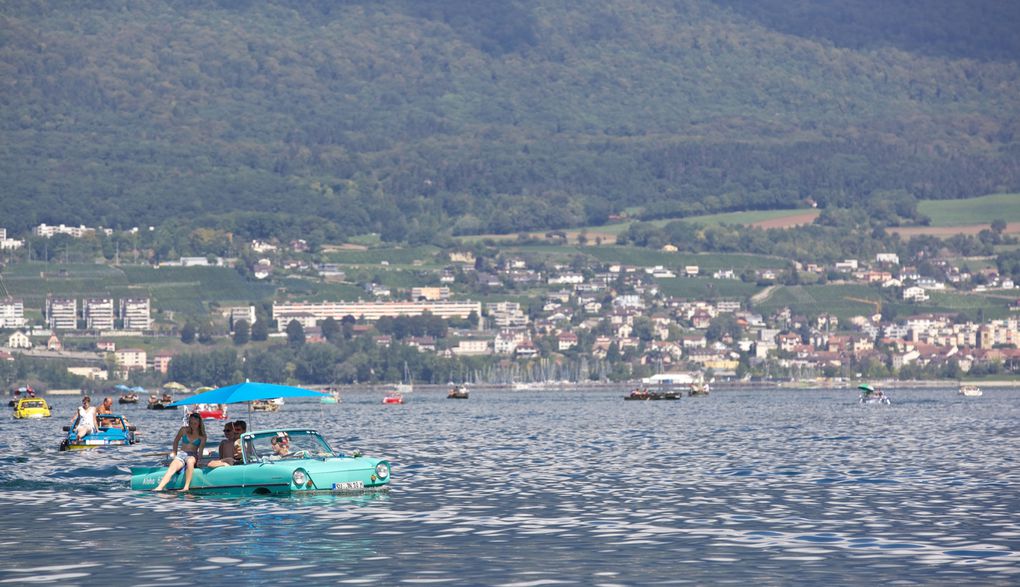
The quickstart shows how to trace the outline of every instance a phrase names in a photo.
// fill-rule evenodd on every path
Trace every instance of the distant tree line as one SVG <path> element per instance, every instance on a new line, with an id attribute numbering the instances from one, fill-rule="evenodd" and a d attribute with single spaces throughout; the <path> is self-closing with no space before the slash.
<path id="1" fill-rule="evenodd" d="M 1016 23 L 1010 4 L 979 0 L 980 10 L 944 0 L 928 3 L 861 1 L 840 8 L 841 19 L 821 0 L 718 3 L 710 0 L 625 2 L 626 12 L 595 3 L 454 0 L 146 2 L 115 1 L 102 3 L 15 2 L 5 6 L 5 35 L 0 57 L 10 68 L 1 114 L 0 219 L 15 234 L 39 223 L 81 223 L 119 228 L 156 226 L 161 233 L 149 243 L 155 258 L 171 258 L 194 250 L 229 251 L 235 238 L 306 238 L 314 245 L 375 231 L 388 241 L 444 244 L 452 235 L 514 232 L 603 224 L 610 215 L 628 211 L 645 220 L 681 218 L 708 212 L 799 207 L 808 197 L 826 209 L 849 208 L 881 193 L 920 199 L 969 197 L 1020 188 L 1020 77 L 1014 33 L 990 34 Z M 33 254 L 55 254 L 34 242 Z"/>

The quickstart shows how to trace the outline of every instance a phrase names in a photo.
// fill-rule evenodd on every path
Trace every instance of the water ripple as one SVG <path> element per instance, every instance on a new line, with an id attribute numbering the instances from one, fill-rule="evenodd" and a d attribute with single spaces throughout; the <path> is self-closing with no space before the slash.
<path id="1" fill-rule="evenodd" d="M 242 499 L 130 492 L 129 466 L 154 461 L 179 426 L 179 415 L 135 410 L 128 415 L 145 433 L 143 444 L 117 450 L 57 453 L 60 426 L 73 410 L 74 398 L 58 398 L 53 421 L 0 422 L 11 443 L 0 449 L 0 542 L 12 563 L 0 568 L 0 583 L 94 583 L 99 563 L 126 583 L 189 582 L 197 571 L 205 581 L 314 585 L 378 583 L 492 585 L 794 583 L 867 584 L 895 578 L 905 584 L 1013 584 L 1020 569 L 1019 477 L 1016 391 L 990 389 L 980 401 L 962 402 L 948 390 L 896 391 L 897 403 L 884 409 L 860 408 L 842 391 L 724 391 L 694 402 L 622 402 L 619 392 L 506 393 L 477 390 L 468 402 L 449 402 L 439 393 L 417 393 L 400 409 L 381 405 L 376 396 L 352 394 L 338 407 L 290 401 L 280 413 L 256 415 L 256 427 L 307 425 L 318 427 L 336 447 L 390 458 L 395 478 L 389 493 Z"/>

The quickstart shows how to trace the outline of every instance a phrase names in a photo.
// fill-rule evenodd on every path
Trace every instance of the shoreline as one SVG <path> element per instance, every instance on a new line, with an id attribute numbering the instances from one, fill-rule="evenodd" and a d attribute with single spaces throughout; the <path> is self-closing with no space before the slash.
<path id="1" fill-rule="evenodd" d="M 799 381 L 761 381 L 749 382 L 737 381 L 729 382 L 723 381 L 712 384 L 712 389 L 721 391 L 743 389 L 789 389 L 812 390 L 837 389 L 855 389 L 860 382 L 821 382 L 813 380 L 801 380 Z M 963 384 L 975 385 L 984 388 L 1020 388 L 1020 380 L 961 381 L 947 379 L 943 380 L 892 380 L 871 382 L 876 386 L 885 388 L 918 389 L 935 389 L 956 388 Z M 467 384 L 470 390 L 480 390 L 514 392 L 533 391 L 627 390 L 636 386 L 644 386 L 638 381 L 613 383 L 597 382 L 578 384 L 561 384 L 537 385 L 530 389 L 514 390 L 510 384 Z M 392 384 L 354 384 L 334 386 L 345 392 L 358 393 L 384 393 L 392 390 Z M 40 392 L 40 396 L 72 396 L 83 395 L 83 391 L 76 389 L 54 389 Z M 420 391 L 449 391 L 450 384 L 416 384 L 415 388 Z M 302 386 L 303 387 L 319 391 L 330 386 L 316 385 Z M 674 386 L 674 388 L 686 390 L 687 386 Z M 176 395 L 188 396 L 191 392 Z"/>

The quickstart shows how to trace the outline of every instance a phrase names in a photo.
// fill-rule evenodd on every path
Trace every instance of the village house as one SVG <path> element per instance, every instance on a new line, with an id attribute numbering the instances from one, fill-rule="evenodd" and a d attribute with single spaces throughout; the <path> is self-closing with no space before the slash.
<path id="1" fill-rule="evenodd" d="M 458 342 L 457 346 L 451 349 L 452 353 L 459 356 L 486 355 L 490 353 L 490 341 L 483 339 L 463 339 Z"/>
<path id="2" fill-rule="evenodd" d="M 528 340 L 519 343 L 516 347 L 514 353 L 518 358 L 531 358 L 538 355 L 538 350 L 532 341 Z"/>
<path id="3" fill-rule="evenodd" d="M 557 348 L 560 352 L 569 350 L 577 346 L 578 342 L 578 336 L 572 332 L 562 332 L 557 337 Z"/>
<path id="4" fill-rule="evenodd" d="M 11 334 L 8 339 L 7 346 L 13 349 L 32 349 L 33 344 L 27 334 L 19 330 Z"/>
<path id="5" fill-rule="evenodd" d="M 527 332 L 524 328 L 516 328 L 514 329 L 502 329 L 496 336 L 494 340 L 494 352 L 497 354 L 513 354 L 520 343 L 531 340 Z"/>
<path id="6" fill-rule="evenodd" d="M 903 288 L 902 295 L 902 299 L 909 301 L 920 302 L 926 301 L 930 298 L 924 288 L 917 286 Z"/>
<path id="7" fill-rule="evenodd" d="M 153 358 L 153 370 L 162 374 L 167 374 L 174 355 L 173 351 L 167 351 L 157 351 Z"/>
<path id="8" fill-rule="evenodd" d="M 681 343 L 684 349 L 700 349 L 707 348 L 707 340 L 704 334 L 689 334 L 681 336 Z"/>
<path id="9" fill-rule="evenodd" d="M 700 309 L 691 316 L 691 323 L 694 328 L 699 329 L 707 329 L 710 325 L 712 317 L 707 311 L 701 310 Z"/>
<path id="10" fill-rule="evenodd" d="M 104 381 L 108 379 L 108 372 L 104 369 L 94 366 L 81 366 L 77 367 L 67 367 L 68 373 L 90 380 L 99 381 Z"/>
<path id="11" fill-rule="evenodd" d="M 145 350 L 141 349 L 121 349 L 114 352 L 115 362 L 120 372 L 123 373 L 135 370 L 145 371 L 147 366 L 147 354 Z"/>
<path id="12" fill-rule="evenodd" d="M 802 340 L 799 335 L 792 333 L 783 333 L 778 336 L 777 341 L 780 349 L 785 352 L 793 352 L 796 348 L 802 344 Z"/>
<path id="13" fill-rule="evenodd" d="M 327 342 L 327 340 L 323 334 L 320 326 L 314 326 L 310 328 L 304 329 L 305 342 L 308 344 L 319 344 Z"/>
<path id="14" fill-rule="evenodd" d="M 407 339 L 406 344 L 411 347 L 415 348 L 421 352 L 435 352 L 437 347 L 435 338 L 431 336 L 421 336 L 419 337 L 411 337 Z"/>

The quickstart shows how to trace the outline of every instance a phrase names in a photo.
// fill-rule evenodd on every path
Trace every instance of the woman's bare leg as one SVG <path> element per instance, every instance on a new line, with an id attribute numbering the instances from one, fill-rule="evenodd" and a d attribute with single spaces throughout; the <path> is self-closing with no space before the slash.
<path id="1" fill-rule="evenodd" d="M 197 461 L 195 457 L 188 456 L 187 459 L 187 463 L 185 473 L 185 483 L 182 491 L 188 491 L 190 488 L 190 486 Z"/>
<path id="2" fill-rule="evenodd" d="M 182 465 L 179 460 L 173 459 L 170 464 L 167 471 L 158 485 L 153 491 L 162 491 L 169 482 L 172 476 L 181 469 Z"/>

